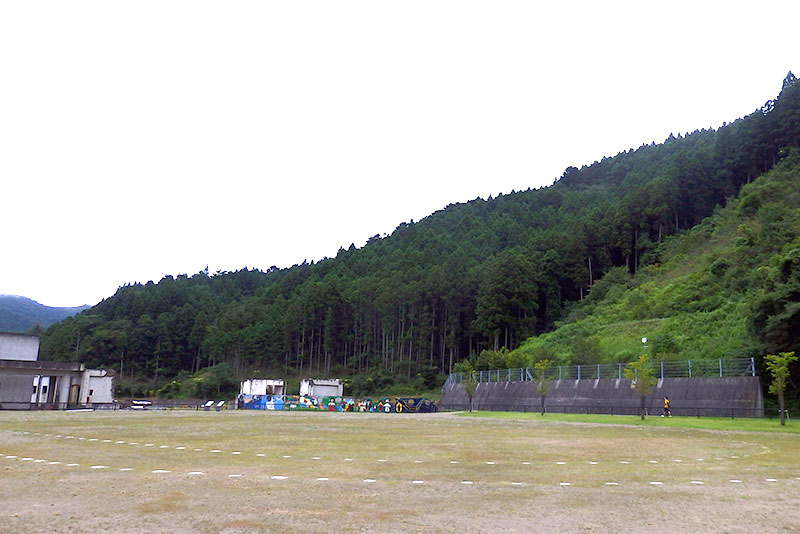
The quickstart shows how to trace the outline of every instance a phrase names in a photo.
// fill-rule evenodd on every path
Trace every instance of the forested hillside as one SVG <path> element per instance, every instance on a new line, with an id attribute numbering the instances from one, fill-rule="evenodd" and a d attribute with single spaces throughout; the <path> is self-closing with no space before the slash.
<path id="1" fill-rule="evenodd" d="M 362 248 L 341 249 L 336 257 L 283 269 L 166 277 L 156 284 L 126 286 L 90 310 L 51 327 L 41 341 L 43 358 L 80 361 L 115 368 L 132 379 L 155 380 L 227 361 L 235 370 L 320 375 L 421 378 L 430 382 L 456 362 L 487 349 L 515 348 L 529 336 L 549 331 L 572 303 L 599 292 L 594 283 L 610 272 L 606 287 L 614 280 L 627 285 L 628 276 L 657 261 L 661 243 L 671 235 L 691 229 L 757 177 L 772 168 L 800 144 L 800 86 L 790 72 L 778 97 L 747 116 L 715 130 L 700 130 L 627 151 L 579 169 L 570 166 L 553 186 L 452 205 L 418 222 L 403 223 L 390 236 L 375 236 Z"/>
<path id="2" fill-rule="evenodd" d="M 39 331 L 53 324 L 88 308 L 88 306 L 76 307 L 49 307 L 27 298 L 13 295 L 0 295 L 0 331 L 7 332 L 18 332 Z"/>
<path id="3" fill-rule="evenodd" d="M 631 361 L 644 351 L 658 360 L 756 356 L 783 351 L 800 351 L 800 175 L 800 151 L 793 149 L 788 156 L 771 171 L 743 188 L 739 196 L 689 231 L 668 239 L 659 248 L 659 262 L 645 267 L 634 277 L 617 267 L 598 281 L 586 299 L 573 305 L 568 315 L 554 330 L 528 340 L 515 351 L 515 357 L 536 360 L 546 358 L 561 362 L 587 364 Z M 502 354 L 485 353 L 471 362 L 478 368 L 492 368 L 503 365 Z M 647 338 L 645 347 L 639 340 Z"/>

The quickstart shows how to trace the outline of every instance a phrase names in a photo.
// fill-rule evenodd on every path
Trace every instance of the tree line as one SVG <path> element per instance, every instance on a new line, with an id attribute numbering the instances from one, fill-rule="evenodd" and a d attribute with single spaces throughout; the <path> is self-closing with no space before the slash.
<path id="1" fill-rule="evenodd" d="M 530 336 L 550 330 L 571 303 L 585 297 L 602 274 L 619 267 L 631 274 L 657 259 L 657 245 L 668 236 L 693 227 L 757 176 L 776 165 L 791 147 L 800 146 L 800 86 L 790 72 L 777 98 L 743 118 L 717 129 L 699 130 L 627 151 L 580 168 L 571 167 L 551 186 L 450 205 L 420 221 L 400 224 L 390 236 L 373 236 L 363 248 L 341 248 L 335 257 L 285 268 L 167 276 L 157 283 L 127 285 L 94 307 L 49 328 L 42 338 L 42 359 L 80 361 L 117 370 L 123 377 L 157 381 L 227 362 L 238 374 L 252 369 L 307 375 L 361 375 L 379 371 L 402 377 L 430 376 L 451 370 L 454 364 L 482 351 L 512 349 Z"/>

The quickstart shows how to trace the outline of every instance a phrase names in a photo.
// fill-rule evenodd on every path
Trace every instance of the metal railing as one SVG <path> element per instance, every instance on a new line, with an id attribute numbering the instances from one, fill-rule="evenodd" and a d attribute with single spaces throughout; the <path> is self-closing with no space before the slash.
<path id="1" fill-rule="evenodd" d="M 659 378 L 724 377 L 756 376 L 755 358 L 751 357 L 744 358 L 727 358 L 700 360 L 661 361 L 649 363 L 654 375 Z M 619 363 L 617 364 L 599 364 L 550 367 L 545 373 L 544 380 L 608 379 L 623 379 L 623 371 L 627 364 Z M 477 383 L 497 382 L 539 381 L 535 368 L 527 367 L 523 368 L 475 371 L 473 376 Z M 450 373 L 444 386 L 459 383 L 467 378 L 466 373 Z"/>

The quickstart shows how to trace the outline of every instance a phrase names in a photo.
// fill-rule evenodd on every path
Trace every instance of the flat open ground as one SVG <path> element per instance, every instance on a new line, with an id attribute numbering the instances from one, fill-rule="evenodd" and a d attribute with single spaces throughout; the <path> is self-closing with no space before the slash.
<path id="1" fill-rule="evenodd" d="M 293 412 L 172 412 L 0 412 L 0 532 L 267 532 L 304 534 L 321 532 L 439 533 L 462 532 L 662 532 L 667 533 L 800 532 L 800 435 L 761 432 L 733 432 L 633 426 L 559 423 L 545 420 L 484 419 L 445 414 L 384 414 Z"/>

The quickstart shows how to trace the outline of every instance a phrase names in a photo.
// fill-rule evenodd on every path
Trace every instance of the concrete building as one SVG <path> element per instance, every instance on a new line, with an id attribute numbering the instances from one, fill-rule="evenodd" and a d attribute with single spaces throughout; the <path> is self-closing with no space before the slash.
<path id="1" fill-rule="evenodd" d="M 31 335 L 12 333 L 0 333 L 0 409 L 14 409 L 21 410 L 50 408 L 55 409 L 65 409 L 71 407 L 109 407 L 113 405 L 113 382 L 115 373 L 111 371 L 87 369 L 83 364 L 68 362 L 47 362 L 38 360 L 39 338 Z"/>

